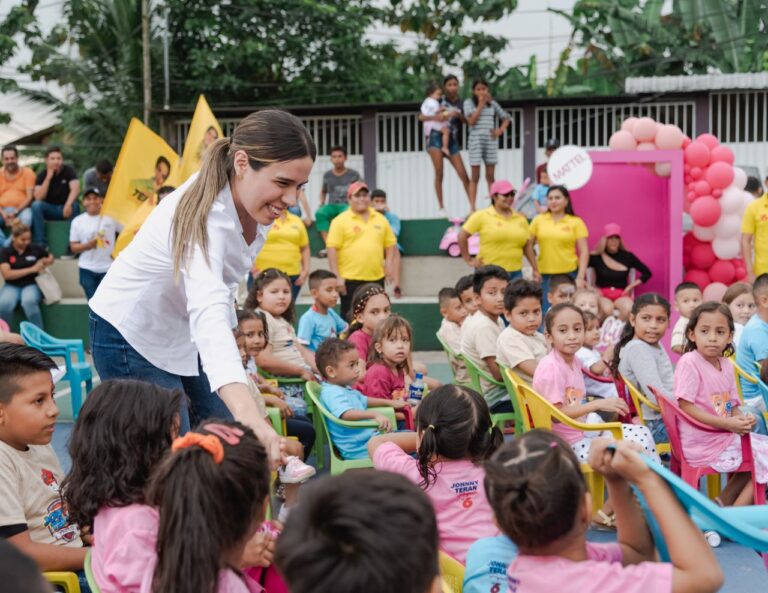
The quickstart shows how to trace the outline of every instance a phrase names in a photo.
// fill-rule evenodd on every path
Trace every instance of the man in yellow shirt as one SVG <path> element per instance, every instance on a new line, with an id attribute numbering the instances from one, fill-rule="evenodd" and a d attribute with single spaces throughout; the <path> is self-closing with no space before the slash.
<path id="1" fill-rule="evenodd" d="M 336 217 L 331 223 L 327 239 L 328 258 L 330 270 L 337 276 L 339 291 L 341 295 L 341 316 L 346 319 L 354 292 L 360 285 L 370 282 L 374 282 L 384 286 L 384 278 L 392 278 L 392 264 L 396 247 L 396 239 L 389 224 L 384 216 L 372 208 L 368 186 L 363 182 L 354 182 L 349 187 L 347 193 L 349 209 Z"/>
<path id="2" fill-rule="evenodd" d="M 742 223 L 742 252 L 748 275 L 749 282 L 753 283 L 756 277 L 768 271 L 768 193 L 764 193 L 763 196 L 753 201 L 747 206 Z"/>

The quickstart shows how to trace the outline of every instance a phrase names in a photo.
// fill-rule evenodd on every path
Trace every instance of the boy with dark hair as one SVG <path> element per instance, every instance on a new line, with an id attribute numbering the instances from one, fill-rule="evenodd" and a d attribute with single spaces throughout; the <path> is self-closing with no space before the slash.
<path id="1" fill-rule="evenodd" d="M 401 222 L 398 216 L 390 211 L 387 202 L 387 195 L 385 191 L 381 189 L 374 189 L 371 193 L 371 204 L 374 209 L 385 217 L 391 228 L 396 239 L 399 239 L 401 228 Z M 393 257 L 392 265 L 393 283 L 393 295 L 397 298 L 402 298 L 402 291 L 400 285 L 401 281 L 402 261 L 401 256 L 405 251 L 398 241 Z"/>
<path id="2" fill-rule="evenodd" d="M 546 338 L 538 331 L 542 321 L 542 309 L 543 291 L 538 283 L 522 279 L 517 279 L 509 284 L 504 292 L 504 315 L 509 324 L 500 334 L 497 341 L 498 362 L 511 369 L 526 381 L 532 382 L 532 377 L 538 363 L 549 351 Z"/>
<path id="3" fill-rule="evenodd" d="M 556 274 L 551 277 L 549 283 L 549 291 L 547 294 L 547 298 L 550 308 L 560 303 L 571 302 L 576 291 L 576 283 L 572 277 L 566 274 Z"/>
<path id="4" fill-rule="evenodd" d="M 504 292 L 508 284 L 508 273 L 500 266 L 486 265 L 477 268 L 473 276 L 473 285 L 478 311 L 463 322 L 461 329 L 461 353 L 481 370 L 490 375 L 498 382 L 502 381 L 501 373 L 496 361 L 498 351 L 497 346 L 498 338 L 504 328 L 501 318 L 504 312 Z M 481 378 L 481 389 L 492 413 L 513 412 L 505 387 L 495 385 Z"/>
<path id="5" fill-rule="evenodd" d="M 455 289 L 463 306 L 467 311 L 469 317 L 477 311 L 478 307 L 475 298 L 475 294 L 473 286 L 473 275 L 469 274 L 460 278 L 456 284 Z"/>
<path id="6" fill-rule="evenodd" d="M 33 348 L 10 344 L 0 344 L 0 535 L 33 559 L 43 571 L 79 571 L 83 569 L 85 554 L 78 527 L 71 522 L 61 496 L 59 485 L 63 475 L 59 462 L 50 443 L 59 411 L 53 399 L 53 384 L 50 370 L 58 368 L 53 360 Z"/>
<path id="7" fill-rule="evenodd" d="M 315 222 L 324 242 L 326 242 L 330 227 L 331 221 L 348 208 L 348 188 L 354 183 L 362 179 L 359 173 L 355 170 L 346 168 L 347 152 L 343 146 L 333 146 L 330 152 L 330 157 L 333 168 L 324 174 L 319 203 L 320 205 L 315 214 Z M 326 254 L 322 253 L 321 258 Z"/>
<path id="8" fill-rule="evenodd" d="M 697 284 L 690 282 L 682 282 L 675 287 L 675 300 L 674 305 L 680 316 L 673 329 L 670 346 L 673 352 L 679 354 L 683 353 L 686 340 L 686 329 L 690 317 L 693 312 L 703 301 L 703 295 L 701 289 Z"/>
<path id="9" fill-rule="evenodd" d="M 437 333 L 438 337 L 455 353 L 461 353 L 461 327 L 468 314 L 466 309 L 462 303 L 455 288 L 445 287 L 438 293 L 440 312 L 443 318 L 441 325 Z M 453 372 L 455 381 L 459 383 L 469 383 L 469 377 L 464 363 L 452 356 L 448 356 Z"/>
<path id="10" fill-rule="evenodd" d="M 83 185 L 86 187 L 97 187 L 102 196 L 105 196 L 113 173 L 113 167 L 111 162 L 105 159 L 100 159 L 95 166 L 86 170 L 83 176 Z"/>
<path id="11" fill-rule="evenodd" d="M 391 407 L 397 410 L 409 405 L 405 400 L 392 400 L 366 397 L 352 386 L 362 379 L 365 368 L 354 343 L 334 338 L 329 338 L 321 343 L 315 355 L 317 368 L 325 380 L 321 387 L 321 401 L 331 414 L 343 420 L 374 420 L 379 424 L 378 431 L 389 432 L 393 427 L 388 417 L 368 408 L 377 407 Z M 373 428 L 366 429 L 350 428 L 329 422 L 328 427 L 333 444 L 339 451 L 343 459 L 359 459 L 368 457 L 367 443 L 377 430 Z"/>
<path id="12" fill-rule="evenodd" d="M 401 476 L 386 471 L 367 472 L 364 479 L 354 472 L 318 480 L 302 489 L 299 503 L 292 512 L 277 543 L 276 562 L 292 593 L 334 592 L 339 593 L 440 593 L 441 587 L 438 554 L 438 535 L 434 509 L 427 496 L 416 486 Z"/>
<path id="13" fill-rule="evenodd" d="M 338 302 L 339 298 L 336 275 L 326 270 L 316 270 L 309 275 L 309 286 L 311 295 L 314 301 L 312 307 L 302 315 L 299 322 L 297 335 L 300 342 L 308 347 L 312 352 L 316 352 L 321 343 L 327 338 L 336 337 L 341 334 L 348 328 L 348 324 L 338 315 L 334 309 Z"/>
<path id="14" fill-rule="evenodd" d="M 738 344 L 736 355 L 737 364 L 751 374 L 755 374 L 755 362 L 759 363 L 768 358 L 768 272 L 757 277 L 753 286 L 753 294 L 756 306 L 756 312 L 745 326 Z M 745 404 L 765 411 L 765 405 L 760 393 L 759 386 L 739 378 L 741 385 Z"/>

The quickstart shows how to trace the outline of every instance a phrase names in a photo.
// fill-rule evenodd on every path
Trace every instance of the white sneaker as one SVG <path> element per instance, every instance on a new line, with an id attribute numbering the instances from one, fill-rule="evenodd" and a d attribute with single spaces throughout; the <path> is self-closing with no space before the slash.
<path id="1" fill-rule="evenodd" d="M 448 219 L 449 217 L 447 212 L 445 208 L 439 208 L 438 213 L 438 218 L 443 218 Z"/>
<path id="2" fill-rule="evenodd" d="M 315 475 L 316 471 L 314 467 L 306 464 L 295 456 L 289 456 L 287 462 L 279 471 L 279 478 L 282 483 L 287 484 L 302 483 Z"/>

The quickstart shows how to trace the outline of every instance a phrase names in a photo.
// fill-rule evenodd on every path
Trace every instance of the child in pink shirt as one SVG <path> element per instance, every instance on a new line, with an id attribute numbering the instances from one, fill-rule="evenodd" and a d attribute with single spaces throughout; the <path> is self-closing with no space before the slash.
<path id="1" fill-rule="evenodd" d="M 369 283 L 361 286 L 356 290 L 351 304 L 350 323 L 347 338 L 357 347 L 361 360 L 367 362 L 374 332 L 378 323 L 389 317 L 391 313 L 390 300 L 383 287 L 375 283 Z"/>
<path id="2" fill-rule="evenodd" d="M 484 479 L 485 475 L 482 464 L 503 441 L 503 435 L 492 423 L 489 407 L 481 395 L 471 389 L 455 385 L 443 385 L 421 401 L 416 414 L 416 433 L 394 433 L 375 436 L 369 441 L 368 450 L 376 469 L 402 474 L 425 490 L 434 505 L 442 550 L 464 564 L 468 549 L 477 539 L 499 535 L 499 531 L 493 520 L 493 513 L 485 494 Z M 410 454 L 417 453 L 417 459 Z"/>
<path id="3" fill-rule="evenodd" d="M 650 469 L 632 444 L 622 441 L 615 443 L 615 451 L 608 450 L 611 441 L 601 438 L 593 439 L 589 460 L 594 472 L 602 474 L 618 518 L 617 543 L 591 543 L 586 541 L 591 515 L 591 499 L 577 459 L 569 444 L 552 432 L 535 429 L 503 445 L 486 464 L 486 491 L 498 525 L 519 549 L 519 554 L 510 564 L 507 571 L 509 590 L 518 593 L 548 593 L 554 591 L 589 593 L 715 593 L 723 582 L 722 572 L 708 544 L 662 479 Z M 671 563 L 655 563 L 655 546 L 641 509 L 636 502 L 630 483 L 639 489 L 659 524 L 670 553 Z"/>
<path id="4" fill-rule="evenodd" d="M 761 484 L 768 482 L 768 437 L 751 433 L 756 423 L 755 415 L 740 409 L 741 401 L 738 396 L 733 367 L 727 356 L 733 353 L 732 344 L 734 329 L 733 317 L 727 305 L 708 301 L 693 311 L 686 330 L 685 354 L 681 358 L 675 371 L 674 394 L 682 410 L 695 419 L 719 431 L 705 431 L 684 422 L 680 423 L 680 435 L 686 461 L 696 467 L 711 467 L 723 473 L 732 472 L 742 464 L 741 435 L 750 434 L 757 482 Z M 739 473 L 730 478 L 719 499 L 723 505 L 739 505 L 752 504 L 753 488 L 750 473 Z"/>

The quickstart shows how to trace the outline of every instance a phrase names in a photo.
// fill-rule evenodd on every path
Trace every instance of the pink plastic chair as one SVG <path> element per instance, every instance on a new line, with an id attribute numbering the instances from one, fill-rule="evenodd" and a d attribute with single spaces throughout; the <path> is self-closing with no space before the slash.
<path id="1" fill-rule="evenodd" d="M 10 333 L 10 328 L 8 324 L 5 320 L 1 319 L 0 320 L 0 331 L 7 332 L 5 333 Z"/>
<path id="2" fill-rule="evenodd" d="M 669 436 L 673 463 L 669 466 L 673 472 L 678 473 L 685 482 L 694 488 L 698 490 L 700 479 L 704 476 L 721 473 L 710 467 L 693 467 L 686 462 L 679 432 L 679 422 L 685 422 L 707 432 L 716 433 L 722 432 L 698 421 L 688 415 L 671 399 L 663 396 L 658 390 L 653 387 L 649 386 L 661 409 L 661 415 Z M 741 439 L 742 453 L 742 464 L 733 473 L 746 472 L 752 473 L 752 480 L 754 491 L 754 505 L 762 505 L 766 503 L 765 485 L 757 483 L 754 473 L 754 460 L 749 435 L 742 435 Z"/>

